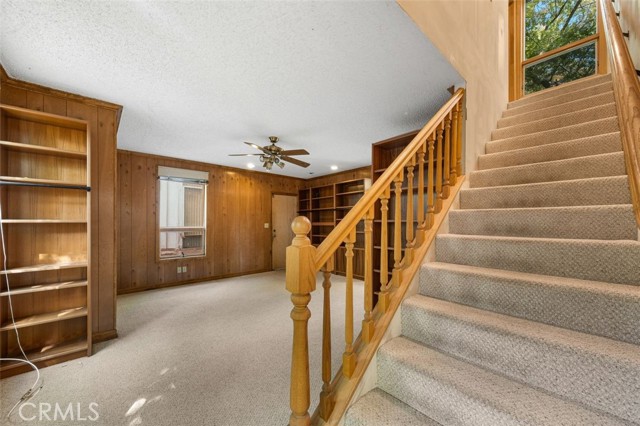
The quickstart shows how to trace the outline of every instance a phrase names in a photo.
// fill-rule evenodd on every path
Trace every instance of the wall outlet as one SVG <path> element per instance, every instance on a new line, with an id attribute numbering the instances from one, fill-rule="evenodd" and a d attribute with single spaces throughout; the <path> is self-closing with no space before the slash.
<path id="1" fill-rule="evenodd" d="M 177 268 L 177 272 L 179 275 L 182 271 L 180 270 L 182 269 L 181 266 L 178 266 Z"/>
<path id="2" fill-rule="evenodd" d="M 185 273 L 187 273 L 187 266 L 183 266 L 182 268 L 182 272 Z"/>
<path id="3" fill-rule="evenodd" d="M 264 223 L 264 228 L 267 229 L 271 226 L 270 225 L 269 223 Z"/>

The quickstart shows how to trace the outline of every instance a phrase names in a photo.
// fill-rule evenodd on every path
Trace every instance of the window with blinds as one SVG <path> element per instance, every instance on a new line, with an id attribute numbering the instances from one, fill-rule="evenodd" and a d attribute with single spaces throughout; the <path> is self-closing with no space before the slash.
<path id="1" fill-rule="evenodd" d="M 172 168 L 160 166 L 158 170 L 159 186 L 159 229 L 159 258 L 164 259 L 206 256 L 206 208 L 208 173 L 199 171 Z"/>

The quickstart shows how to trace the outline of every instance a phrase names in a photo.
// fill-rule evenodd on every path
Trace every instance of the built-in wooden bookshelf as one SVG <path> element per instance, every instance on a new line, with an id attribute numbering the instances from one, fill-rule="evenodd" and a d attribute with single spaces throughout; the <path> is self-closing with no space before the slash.
<path id="1" fill-rule="evenodd" d="M 299 190 L 299 214 L 308 217 L 312 225 L 310 238 L 313 245 L 318 246 L 364 194 L 366 190 L 370 185 L 371 180 L 366 178 L 356 179 L 315 187 Z M 359 223 L 354 250 L 354 278 L 364 279 L 364 223 Z M 334 273 L 345 275 L 345 250 L 344 245 L 336 251 Z"/>
<path id="2" fill-rule="evenodd" d="M 89 279 L 90 249 L 89 239 L 90 231 L 89 198 L 90 184 L 90 135 L 86 121 L 0 104 L 0 201 L 5 252 L 0 253 L 4 261 L 0 266 L 0 357 L 5 358 L 23 358 L 18 345 L 16 329 L 22 346 L 31 362 L 44 366 L 91 354 L 91 287 Z M 7 377 L 31 369 L 23 363 L 3 361 L 0 365 L 0 377 Z"/>

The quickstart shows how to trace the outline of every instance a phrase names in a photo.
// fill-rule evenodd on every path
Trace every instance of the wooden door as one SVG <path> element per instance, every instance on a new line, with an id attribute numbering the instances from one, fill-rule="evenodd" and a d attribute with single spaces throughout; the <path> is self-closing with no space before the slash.
<path id="1" fill-rule="evenodd" d="M 296 216 L 297 200 L 297 196 L 293 195 L 286 195 L 272 194 L 272 267 L 274 270 L 285 269 L 286 263 L 286 247 L 290 245 L 294 235 L 291 229 L 291 223 Z"/>

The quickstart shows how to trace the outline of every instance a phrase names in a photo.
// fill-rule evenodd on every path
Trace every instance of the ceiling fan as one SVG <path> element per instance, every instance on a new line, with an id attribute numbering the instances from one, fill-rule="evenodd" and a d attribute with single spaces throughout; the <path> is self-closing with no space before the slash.
<path id="1" fill-rule="evenodd" d="M 270 136 L 269 139 L 272 145 L 261 147 L 253 143 L 245 142 L 244 143 L 260 151 L 260 154 L 230 154 L 230 156 L 259 156 L 259 159 L 267 170 L 271 170 L 274 164 L 281 168 L 284 168 L 286 162 L 305 168 L 309 166 L 309 163 L 290 157 L 296 155 L 310 155 L 307 151 L 303 149 L 285 150 L 275 144 L 280 140 L 277 136 Z"/>

